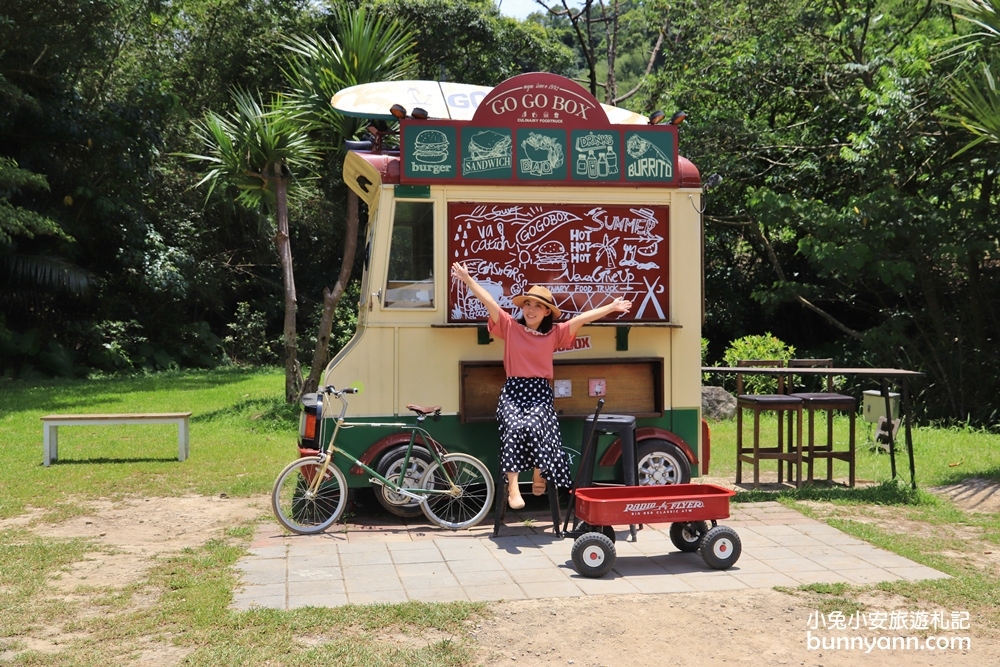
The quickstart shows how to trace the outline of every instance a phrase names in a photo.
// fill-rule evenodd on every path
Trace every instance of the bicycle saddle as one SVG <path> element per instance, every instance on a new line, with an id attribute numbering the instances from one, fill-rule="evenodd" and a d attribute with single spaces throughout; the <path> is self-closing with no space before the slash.
<path id="1" fill-rule="evenodd" d="M 412 404 L 406 404 L 406 409 L 416 412 L 418 416 L 435 415 L 439 415 L 442 406 L 436 406 L 428 407 Z"/>

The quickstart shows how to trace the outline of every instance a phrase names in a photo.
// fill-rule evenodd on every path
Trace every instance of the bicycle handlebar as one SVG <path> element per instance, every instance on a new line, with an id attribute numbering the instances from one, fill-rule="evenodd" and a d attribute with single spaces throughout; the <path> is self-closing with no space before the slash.
<path id="1" fill-rule="evenodd" d="M 346 394 L 356 394 L 361 392 L 358 388 L 350 387 L 341 390 L 337 390 L 333 385 L 329 385 L 323 388 L 323 393 L 330 394 L 336 396 L 340 396 Z"/>

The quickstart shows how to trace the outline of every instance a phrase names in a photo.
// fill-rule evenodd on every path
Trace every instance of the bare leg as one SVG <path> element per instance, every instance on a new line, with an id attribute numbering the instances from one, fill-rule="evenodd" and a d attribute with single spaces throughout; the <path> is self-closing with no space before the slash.
<path id="1" fill-rule="evenodd" d="M 518 485 L 518 472 L 507 472 L 508 486 L 508 503 L 511 509 L 521 509 L 525 506 L 525 502 L 521 496 Z"/>
<path id="2" fill-rule="evenodd" d="M 533 478 L 532 491 L 533 495 L 538 496 L 544 495 L 546 490 L 546 480 L 541 475 L 540 469 L 535 468 L 533 472 Z"/>

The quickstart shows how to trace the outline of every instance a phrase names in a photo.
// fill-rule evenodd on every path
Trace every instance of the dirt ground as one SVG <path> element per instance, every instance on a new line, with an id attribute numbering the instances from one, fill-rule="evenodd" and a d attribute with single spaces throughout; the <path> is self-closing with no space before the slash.
<path id="1" fill-rule="evenodd" d="M 492 616 L 468 627 L 469 637 L 477 644 L 479 664 L 487 666 L 518 664 L 545 667 L 558 665 L 650 667 L 664 665 L 703 667 L 711 665 L 801 665 L 831 667 L 849 666 L 944 665 L 951 667 L 1000 665 L 1000 640 L 971 620 L 969 630 L 938 632 L 942 636 L 970 637 L 971 649 L 937 650 L 885 650 L 879 647 L 893 637 L 914 634 L 924 638 L 927 633 L 903 631 L 838 631 L 816 626 L 819 599 L 810 593 L 753 590 L 731 592 L 593 597 L 505 602 L 494 605 Z M 53 595 L 81 599 L 73 594 L 80 586 L 120 587 L 142 579 L 157 558 L 217 537 L 225 528 L 267 513 L 267 498 L 238 499 L 191 496 L 178 498 L 153 498 L 116 503 L 96 502 L 89 513 L 55 525 L 39 521 L 32 513 L 1 522 L 0 528 L 23 524 L 44 537 L 92 537 L 110 552 L 93 552 L 52 581 Z M 961 485 L 935 490 L 974 512 L 1000 510 L 1000 491 L 995 484 L 970 479 Z M 874 590 L 858 600 L 868 612 L 949 612 L 961 610 L 915 609 L 904 601 Z M 61 650 L 73 636 L 48 626 L 42 636 L 29 639 L 29 648 L 44 652 Z M 167 667 L 182 664 L 186 652 L 162 647 L 140 657 L 141 664 Z M 833 642 L 838 637 L 868 637 L 875 645 L 872 651 L 823 648 L 822 641 Z M 14 656 L 0 654 L 0 664 Z M 997 564 L 992 557 L 982 563 Z M 822 611 L 837 611 L 828 605 Z"/>

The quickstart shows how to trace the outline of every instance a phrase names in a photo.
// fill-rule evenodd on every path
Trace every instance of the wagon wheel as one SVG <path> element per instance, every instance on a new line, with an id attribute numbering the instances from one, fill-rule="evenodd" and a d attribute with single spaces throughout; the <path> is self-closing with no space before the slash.
<path id="1" fill-rule="evenodd" d="M 672 542 L 680 551 L 689 553 L 697 551 L 701 543 L 703 538 L 710 529 L 707 521 L 696 521 L 694 522 L 676 522 L 671 525 L 669 532 L 670 538 Z"/>
<path id="2" fill-rule="evenodd" d="M 616 532 L 613 527 L 608 525 L 602 526 L 596 526 L 585 522 L 581 522 L 576 527 L 574 532 L 579 536 L 579 535 L 591 532 L 597 532 L 601 533 L 611 540 L 612 543 L 615 543 L 617 539 Z"/>
<path id="3" fill-rule="evenodd" d="M 701 554 L 706 563 L 714 569 L 726 569 L 734 565 L 741 555 L 742 548 L 740 539 L 736 531 L 727 526 L 717 526 L 709 531 L 705 535 L 701 544 Z"/>
<path id="4" fill-rule="evenodd" d="M 591 578 L 599 578 L 611 570 L 616 560 L 616 553 L 615 546 L 609 538 L 601 533 L 591 532 L 583 535 L 575 541 L 571 553 L 572 560 L 579 574 Z"/>

